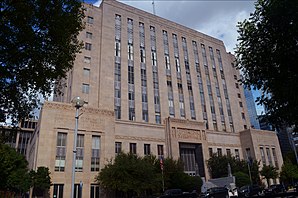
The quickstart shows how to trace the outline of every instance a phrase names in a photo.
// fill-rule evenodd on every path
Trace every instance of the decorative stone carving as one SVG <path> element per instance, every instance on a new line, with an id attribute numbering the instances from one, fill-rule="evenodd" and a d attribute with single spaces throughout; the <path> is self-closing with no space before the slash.
<path id="1" fill-rule="evenodd" d="M 142 141 L 146 141 L 159 142 L 163 142 L 166 140 L 164 139 L 158 138 L 144 137 L 128 136 L 115 135 L 115 139 L 123 139 L 127 140 Z"/>
<path id="2" fill-rule="evenodd" d="M 184 139 L 201 140 L 206 140 L 206 136 L 205 131 L 191 129 L 179 128 L 172 128 L 171 131 L 171 138 Z"/>

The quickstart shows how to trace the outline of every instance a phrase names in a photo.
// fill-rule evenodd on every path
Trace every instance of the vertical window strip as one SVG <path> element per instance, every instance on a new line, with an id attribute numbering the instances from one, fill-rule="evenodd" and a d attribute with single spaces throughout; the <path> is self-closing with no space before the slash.
<path id="1" fill-rule="evenodd" d="M 114 75 L 115 73 L 114 82 L 114 106 L 115 118 L 117 119 L 121 119 L 121 57 L 121 32 L 121 16 L 119 15 L 115 15 L 115 62 Z"/>
<path id="2" fill-rule="evenodd" d="M 165 64 L 166 68 L 165 66 L 166 71 L 167 79 L 168 97 L 169 111 L 170 116 L 174 117 L 175 116 L 174 105 L 173 91 L 172 87 L 171 70 L 170 63 L 169 52 L 168 35 L 167 31 L 163 30 L 163 36 L 164 50 Z"/>
<path id="3" fill-rule="evenodd" d="M 140 48 L 140 54 L 141 80 L 142 106 L 142 120 L 146 122 L 148 122 L 148 106 L 147 81 L 146 59 L 145 46 L 145 36 L 144 31 L 145 33 L 144 25 L 143 23 L 139 23 L 139 30 Z"/>
<path id="4" fill-rule="evenodd" d="M 209 72 L 207 57 L 206 52 L 205 45 L 203 44 L 201 44 L 202 53 L 204 66 L 206 78 L 208 94 L 209 96 L 210 107 L 212 116 L 214 130 L 217 130 L 217 126 L 216 115 L 214 102 L 211 83 Z"/>
<path id="5" fill-rule="evenodd" d="M 156 44 L 156 36 L 155 27 L 151 26 L 150 27 L 150 35 L 151 53 L 152 67 L 153 81 L 154 97 L 155 115 L 155 121 L 157 124 L 161 124 L 160 111 L 160 99 L 159 88 L 158 69 L 157 61 Z"/>
<path id="6" fill-rule="evenodd" d="M 197 42 L 195 41 L 192 42 L 193 48 L 195 63 L 195 65 L 196 69 L 198 82 L 200 95 L 201 103 L 201 107 L 203 116 L 203 120 L 206 122 L 206 126 L 208 126 L 208 121 L 206 108 L 205 97 L 204 93 L 202 75 L 200 66 L 199 61 L 199 55 L 198 51 Z M 207 127 L 206 127 L 207 129 L 209 128 Z"/>
<path id="7" fill-rule="evenodd" d="M 191 115 L 191 119 L 196 119 L 195 111 L 195 107 L 192 88 L 192 84 L 190 72 L 189 57 L 188 55 L 187 44 L 186 38 L 182 37 L 182 44 L 184 55 L 184 59 L 186 74 L 187 83 L 188 87 L 189 99 L 190 109 Z"/>
<path id="8" fill-rule="evenodd" d="M 233 117 L 231 112 L 231 108 L 229 100 L 228 92 L 226 84 L 225 76 L 224 75 L 223 66 L 220 50 L 216 49 L 216 53 L 218 61 L 220 71 L 222 82 L 224 94 L 226 102 L 227 112 L 229 120 L 231 132 L 235 132 L 234 130 Z"/>
<path id="9" fill-rule="evenodd" d="M 128 47 L 128 96 L 129 108 L 128 116 L 129 120 L 134 121 L 135 119 L 135 100 L 134 95 L 135 91 L 134 78 L 134 66 L 133 55 L 134 57 L 133 46 L 134 46 L 133 41 L 134 37 L 133 36 L 133 20 L 129 18 L 127 20 L 127 29 Z"/>
<path id="10" fill-rule="evenodd" d="M 58 132 L 57 136 L 56 153 L 55 170 L 56 171 L 58 171 L 63 172 L 65 169 L 66 150 L 67 139 L 67 135 L 66 133 L 62 133 Z"/>
<path id="11" fill-rule="evenodd" d="M 100 136 L 92 136 L 92 147 L 91 164 L 91 171 L 99 171 L 100 167 Z"/>
<path id="12" fill-rule="evenodd" d="M 84 153 L 84 135 L 82 134 L 78 134 L 77 139 L 76 156 L 76 171 L 78 172 L 82 172 L 83 170 Z"/>
<path id="13" fill-rule="evenodd" d="M 172 34 L 173 44 L 174 52 L 175 62 L 177 77 L 177 81 L 180 82 L 181 82 L 182 78 L 181 73 L 181 69 L 179 56 L 178 39 L 176 34 Z M 181 118 L 185 118 L 185 112 L 184 105 L 185 107 L 184 101 L 184 97 L 182 84 L 180 83 L 178 83 L 179 99 L 180 112 L 180 116 Z"/>

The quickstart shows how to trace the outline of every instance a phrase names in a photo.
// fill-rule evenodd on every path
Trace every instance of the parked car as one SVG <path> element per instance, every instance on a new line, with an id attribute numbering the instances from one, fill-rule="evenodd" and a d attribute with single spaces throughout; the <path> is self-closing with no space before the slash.
<path id="1" fill-rule="evenodd" d="M 275 185 L 271 185 L 268 189 L 265 190 L 265 194 L 276 194 L 286 192 L 286 190 L 283 184 L 273 184 Z"/>
<path id="2" fill-rule="evenodd" d="M 240 197 L 250 197 L 256 195 L 261 195 L 263 191 L 261 187 L 257 185 L 247 185 L 245 186 L 244 186 L 239 189 L 239 193 Z"/>
<path id="3" fill-rule="evenodd" d="M 213 188 L 209 188 L 205 193 L 200 196 L 203 198 L 229 198 L 229 196 L 228 189 L 224 187 L 211 187 Z"/>
<path id="4" fill-rule="evenodd" d="M 196 198 L 197 196 L 198 195 L 194 192 L 195 193 L 184 192 L 180 189 L 169 189 L 165 191 L 163 195 L 160 196 L 160 198 Z"/>

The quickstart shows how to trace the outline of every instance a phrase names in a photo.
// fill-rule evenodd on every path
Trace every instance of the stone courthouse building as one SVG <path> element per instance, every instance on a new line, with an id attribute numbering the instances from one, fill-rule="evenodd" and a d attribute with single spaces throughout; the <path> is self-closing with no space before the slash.
<path id="1" fill-rule="evenodd" d="M 85 46 L 81 53 L 77 54 L 73 69 L 69 72 L 62 95 L 54 97 L 54 102 L 44 102 L 38 125 L 28 146 L 27 157 L 31 168 L 35 169 L 40 166 L 49 166 L 53 185 L 49 196 L 58 198 L 70 197 L 71 186 L 72 156 L 75 122 L 75 109 L 71 104 L 72 97 L 79 96 L 85 100 L 86 104 L 80 110 L 77 145 L 75 184 L 75 193 L 78 194 L 78 185 L 83 184 L 82 197 L 99 198 L 100 188 L 93 180 L 102 167 L 120 151 L 135 153 L 141 156 L 150 154 L 183 160 L 185 172 L 191 175 L 198 175 L 206 180 L 210 179 L 205 161 L 214 153 L 232 155 L 241 159 L 253 158 L 280 168 L 283 162 L 276 133 L 251 129 L 243 89 L 238 80 L 240 76 L 233 63 L 235 57 L 226 51 L 223 41 L 217 39 L 157 16 L 113 0 L 103 0 L 99 8 L 85 4 L 86 11 L 85 28 L 79 35 Z"/>

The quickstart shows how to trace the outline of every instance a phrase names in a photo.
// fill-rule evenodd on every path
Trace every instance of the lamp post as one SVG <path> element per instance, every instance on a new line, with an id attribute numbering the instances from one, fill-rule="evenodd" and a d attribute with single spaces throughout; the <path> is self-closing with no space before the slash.
<path id="1" fill-rule="evenodd" d="M 77 142 L 78 125 L 79 115 L 79 109 L 84 106 L 85 101 L 79 97 L 74 97 L 71 102 L 76 109 L 75 120 L 74 140 L 73 147 L 73 153 L 72 170 L 72 174 L 71 191 L 71 198 L 74 198 L 74 194 L 75 176 L 76 158 L 76 154 L 77 150 L 76 151 L 77 144 L 76 146 Z"/>

